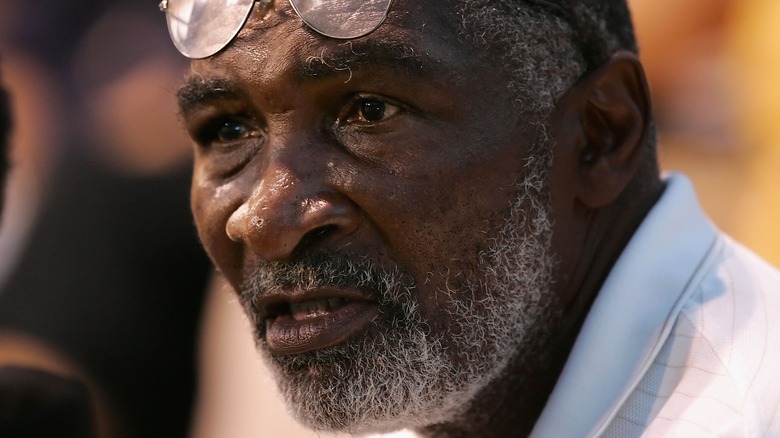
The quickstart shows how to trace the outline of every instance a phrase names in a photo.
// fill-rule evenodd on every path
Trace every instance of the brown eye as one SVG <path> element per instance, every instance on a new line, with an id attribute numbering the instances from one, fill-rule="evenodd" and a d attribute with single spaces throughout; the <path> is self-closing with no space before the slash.
<path id="1" fill-rule="evenodd" d="M 249 136 L 249 129 L 242 123 L 233 119 L 225 119 L 214 122 L 208 129 L 207 135 L 211 142 L 229 143 Z"/>
<path id="2" fill-rule="evenodd" d="M 204 146 L 208 146 L 218 144 L 228 144 L 254 136 L 254 131 L 240 120 L 232 118 L 222 118 L 209 123 L 201 129 L 197 136 L 198 142 Z"/>
<path id="3" fill-rule="evenodd" d="M 364 122 L 378 122 L 390 117 L 399 111 L 399 107 L 388 103 L 380 99 L 374 98 L 364 98 L 359 101 L 357 110 L 359 119 Z"/>
<path id="4" fill-rule="evenodd" d="M 231 142 L 243 138 L 247 136 L 248 130 L 244 125 L 231 120 L 220 122 L 216 130 L 216 139 L 223 142 Z"/>

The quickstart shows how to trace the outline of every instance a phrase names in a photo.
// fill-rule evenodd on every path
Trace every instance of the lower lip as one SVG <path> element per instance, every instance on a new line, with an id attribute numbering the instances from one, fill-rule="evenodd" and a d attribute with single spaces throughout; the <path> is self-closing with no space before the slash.
<path id="1" fill-rule="evenodd" d="M 265 338 L 269 351 L 274 354 L 285 355 L 299 354 L 309 351 L 330 347 L 341 343 L 361 332 L 372 322 L 379 312 L 377 304 L 368 302 L 352 302 L 326 314 L 302 320 L 295 320 L 289 314 L 266 320 L 266 327 Z"/>

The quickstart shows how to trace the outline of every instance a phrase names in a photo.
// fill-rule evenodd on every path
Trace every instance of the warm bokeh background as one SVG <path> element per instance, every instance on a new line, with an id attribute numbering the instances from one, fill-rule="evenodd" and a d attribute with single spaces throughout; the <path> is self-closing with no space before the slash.
<path id="1" fill-rule="evenodd" d="M 199 244 L 189 210 L 190 146 L 177 121 L 175 91 L 187 63 L 170 44 L 163 15 L 152 0 L 0 0 L 0 71 L 12 97 L 16 121 L 12 172 L 0 235 L 0 364 L 23 364 L 78 376 L 88 383 L 97 406 L 102 438 L 182 437 L 188 434 L 197 378 L 195 358 L 201 307 L 211 267 Z"/>
<path id="2" fill-rule="evenodd" d="M 705 208 L 720 227 L 775 264 L 780 264 L 780 142 L 780 48 L 780 2 L 773 0 L 630 0 L 640 43 L 641 53 L 649 78 L 661 134 L 661 161 L 664 169 L 682 171 L 692 178 Z"/>

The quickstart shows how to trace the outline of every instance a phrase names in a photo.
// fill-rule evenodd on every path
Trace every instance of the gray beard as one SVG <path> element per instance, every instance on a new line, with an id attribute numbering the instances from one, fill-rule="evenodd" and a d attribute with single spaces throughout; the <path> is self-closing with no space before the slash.
<path id="1" fill-rule="evenodd" d="M 255 320 L 257 345 L 275 375 L 278 386 L 291 411 L 298 421 L 315 430 L 357 433 L 386 432 L 403 428 L 416 428 L 453 421 L 469 407 L 476 395 L 504 373 L 510 361 L 518 362 L 536 353 L 536 347 L 544 335 L 544 318 L 549 315 L 550 286 L 554 264 L 549 248 L 552 234 L 547 202 L 546 167 L 536 162 L 518 185 L 518 197 L 509 210 L 509 215 L 495 239 L 488 240 L 476 266 L 453 266 L 450 272 L 468 275 L 465 280 L 454 278 L 436 292 L 447 298 L 441 309 L 447 312 L 450 323 L 445 329 L 433 330 L 419 310 L 415 283 L 411 276 L 397 270 L 381 270 L 368 259 L 337 253 L 313 255 L 291 264 L 272 263 L 258 267 L 256 274 L 243 288 L 241 299 L 250 318 L 256 315 L 251 306 L 253 299 L 269 288 L 333 286 L 364 288 L 379 293 L 380 316 L 365 333 L 340 345 L 290 356 L 268 354 L 264 341 L 264 322 Z"/>

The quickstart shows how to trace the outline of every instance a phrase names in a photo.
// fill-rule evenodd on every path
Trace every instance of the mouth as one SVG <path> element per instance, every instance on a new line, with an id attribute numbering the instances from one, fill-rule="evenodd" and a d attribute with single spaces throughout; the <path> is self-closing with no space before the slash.
<path id="1" fill-rule="evenodd" d="M 265 331 L 265 340 L 269 351 L 274 354 L 283 355 L 292 355 L 329 347 L 342 343 L 363 331 L 379 314 L 379 307 L 377 303 L 369 300 L 357 291 L 323 290 L 311 291 L 293 296 L 272 296 L 265 298 L 259 307 L 264 311 Z"/>

